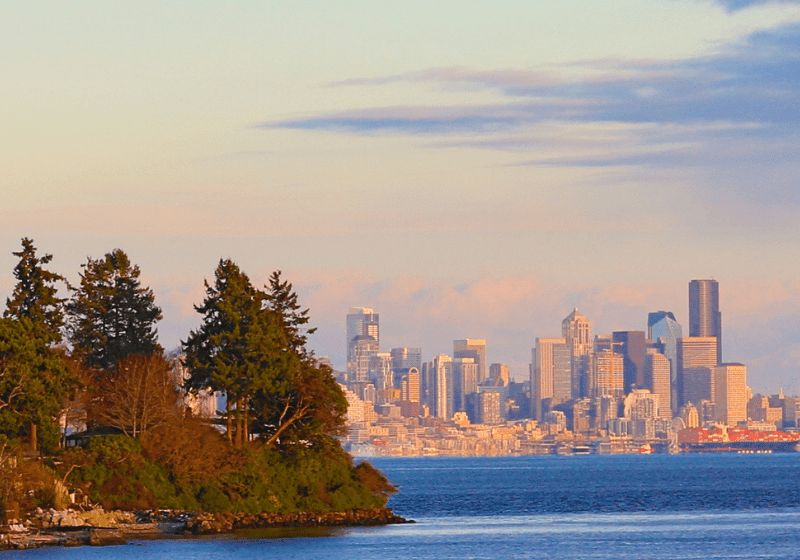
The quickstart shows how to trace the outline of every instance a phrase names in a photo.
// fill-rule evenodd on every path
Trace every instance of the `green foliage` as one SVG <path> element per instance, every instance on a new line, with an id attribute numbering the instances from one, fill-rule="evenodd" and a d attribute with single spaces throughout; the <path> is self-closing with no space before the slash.
<path id="1" fill-rule="evenodd" d="M 0 318 L 0 433 L 12 439 L 28 437 L 33 423 L 38 427 L 38 437 L 42 450 L 49 451 L 56 447 L 59 440 L 59 430 L 56 420 L 66 399 L 79 386 L 74 372 L 67 366 L 62 354 L 48 344 L 48 339 L 37 335 L 39 332 L 30 319 L 25 317 L 18 319 Z"/>
<path id="2" fill-rule="evenodd" d="M 162 318 L 161 310 L 154 302 L 154 294 L 150 288 L 142 287 L 139 280 L 140 271 L 138 266 L 132 266 L 127 255 L 121 249 L 115 249 L 101 260 L 88 259 L 81 277 L 80 287 L 74 290 L 73 296 L 66 306 L 68 318 L 67 330 L 76 354 L 82 358 L 88 367 L 108 371 L 119 361 L 134 353 L 146 355 L 164 352 L 157 341 L 156 322 Z"/>
<path id="3" fill-rule="evenodd" d="M 89 491 L 91 498 L 108 508 L 131 509 L 154 507 L 201 510 L 213 512 L 235 511 L 248 513 L 314 511 L 323 512 L 385 506 L 387 494 L 394 490 L 376 470 L 361 466 L 353 467 L 351 459 L 339 446 L 318 447 L 292 446 L 277 450 L 267 446 L 249 446 L 243 449 L 235 449 L 221 437 L 206 439 L 204 443 L 234 457 L 227 467 L 215 474 L 212 467 L 206 478 L 190 477 L 175 471 L 176 463 L 166 454 L 156 456 L 146 448 L 155 445 L 149 434 L 144 442 L 124 436 L 113 436 L 92 442 L 87 450 L 70 453 L 84 453 L 82 458 L 70 457 L 68 462 L 78 467 L 72 469 L 68 481 Z"/>
<path id="4" fill-rule="evenodd" d="M 235 428 L 239 446 L 248 440 L 251 432 L 257 434 L 270 445 L 310 442 L 316 444 L 342 432 L 347 405 L 344 396 L 329 368 L 317 365 L 305 347 L 306 336 L 302 332 L 308 320 L 307 310 L 301 311 L 290 283 L 281 280 L 279 271 L 270 277 L 270 292 L 266 293 L 254 288 L 245 274 L 231 260 L 222 260 L 216 269 L 214 285 L 206 283 L 206 299 L 196 310 L 203 315 L 203 323 L 197 331 L 192 331 L 183 346 L 190 375 L 187 385 L 193 391 L 208 390 L 225 392 L 228 404 L 228 433 L 230 438 Z"/>
<path id="5" fill-rule="evenodd" d="M 31 238 L 22 238 L 22 251 L 12 253 L 20 259 L 14 270 L 14 275 L 17 280 L 11 298 L 7 299 L 4 317 L 19 319 L 26 318 L 30 320 L 38 337 L 45 339 L 49 343 L 57 343 L 61 341 L 61 329 L 64 325 L 64 311 L 63 306 L 65 299 L 57 297 L 56 282 L 66 282 L 65 277 L 42 268 L 52 260 L 52 255 L 47 254 L 41 257 L 36 257 L 36 249 Z"/>

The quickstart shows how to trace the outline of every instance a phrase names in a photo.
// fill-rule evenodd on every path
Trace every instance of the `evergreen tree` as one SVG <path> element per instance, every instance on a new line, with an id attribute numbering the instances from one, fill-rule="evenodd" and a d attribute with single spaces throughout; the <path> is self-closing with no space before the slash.
<path id="1" fill-rule="evenodd" d="M 315 332 L 317 328 L 307 328 L 303 327 L 309 322 L 309 309 L 300 311 L 301 307 L 298 302 L 298 296 L 293 290 L 292 284 L 287 281 L 281 281 L 281 270 L 272 273 L 269 279 L 269 285 L 265 286 L 268 290 L 266 298 L 270 309 L 277 313 L 281 320 L 283 328 L 289 337 L 292 348 L 305 355 L 310 355 L 305 348 L 307 336 Z"/>
<path id="2" fill-rule="evenodd" d="M 81 277 L 80 287 L 74 290 L 73 298 L 66 305 L 68 318 L 67 329 L 74 351 L 88 367 L 111 372 L 116 363 L 133 354 L 147 355 L 164 351 L 157 341 L 156 322 L 162 318 L 161 310 L 154 302 L 154 294 L 150 288 L 142 287 L 139 280 L 140 271 L 138 266 L 132 266 L 127 255 L 121 249 L 116 249 L 99 260 L 88 259 Z"/>
<path id="3" fill-rule="evenodd" d="M 197 331 L 191 331 L 186 341 L 182 343 L 185 354 L 184 362 L 191 375 L 184 385 L 191 391 L 209 390 L 223 392 L 226 397 L 226 417 L 228 438 L 233 440 L 235 423 L 238 444 L 247 439 L 249 421 L 244 403 L 250 387 L 254 369 L 252 345 L 261 345 L 256 339 L 262 306 L 262 294 L 253 287 L 247 275 L 231 259 L 219 261 L 213 286 L 205 281 L 206 295 L 203 304 L 194 308 L 203 316 L 203 323 Z"/>
<path id="4" fill-rule="evenodd" d="M 224 392 L 227 398 L 227 417 L 228 437 L 240 445 L 249 439 L 252 430 L 273 446 L 280 441 L 304 439 L 310 441 L 339 432 L 343 426 L 346 402 L 330 371 L 316 366 L 305 347 L 305 336 L 301 334 L 300 326 L 308 322 L 307 311 L 298 312 L 297 297 L 288 283 L 280 281 L 279 273 L 273 274 L 271 281 L 274 288 L 270 294 L 255 289 L 246 275 L 231 260 L 223 260 L 216 269 L 214 285 L 206 284 L 206 299 L 196 310 L 203 315 L 203 323 L 197 331 L 192 331 L 184 345 L 185 363 L 191 374 L 186 386 L 193 391 L 208 390 Z"/>
<path id="5" fill-rule="evenodd" d="M 67 398 L 79 385 L 75 374 L 67 365 L 60 351 L 51 347 L 47 338 L 42 337 L 33 322 L 25 316 L 20 319 L 10 318 L 0 318 L 0 433 L 13 439 L 29 436 L 34 425 L 38 428 L 38 439 L 46 450 L 54 448 L 59 440 L 59 429 L 57 421 Z"/>
<path id="6" fill-rule="evenodd" d="M 14 270 L 14 275 L 17 280 L 11 298 L 7 299 L 4 317 L 19 319 L 24 317 L 30 319 L 37 335 L 45 338 L 48 343 L 59 343 L 62 337 L 61 330 L 64 325 L 64 311 L 63 306 L 65 299 L 57 297 L 56 282 L 66 282 L 65 278 L 44 268 L 52 259 L 52 255 L 46 254 L 41 257 L 36 257 L 36 249 L 31 238 L 22 238 L 22 251 L 11 253 L 20 259 Z"/>

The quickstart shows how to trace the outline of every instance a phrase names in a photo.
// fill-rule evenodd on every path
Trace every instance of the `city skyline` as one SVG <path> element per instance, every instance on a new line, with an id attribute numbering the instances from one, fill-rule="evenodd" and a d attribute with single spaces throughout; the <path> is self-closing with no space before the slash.
<path id="1" fill-rule="evenodd" d="M 344 367 L 342 315 L 353 305 L 367 306 L 383 314 L 382 347 L 421 347 L 434 354 L 450 352 L 453 340 L 472 337 L 487 340 L 487 362 L 507 362 L 516 378 L 524 377 L 533 337 L 551 330 L 573 307 L 582 310 L 598 332 L 646 331 L 646 314 L 669 309 L 689 332 L 685 284 L 691 278 L 715 278 L 726 287 L 719 303 L 725 314 L 724 360 L 746 363 L 754 390 L 800 392 L 800 262 L 796 240 L 800 237 L 800 163 L 797 159 L 800 17 L 797 0 L 700 0 L 585 2 L 407 2 L 399 5 L 348 0 L 310 9 L 306 3 L 97 3 L 44 1 L 0 6 L 0 45 L 8 55 L 0 70 L 2 200 L 0 204 L 0 300 L 9 297 L 18 241 L 26 236 L 53 258 L 51 268 L 76 283 L 81 264 L 120 247 L 139 265 L 165 316 L 158 329 L 163 346 L 172 349 L 199 323 L 194 306 L 220 258 L 231 258 L 261 286 L 276 269 L 292 282 L 317 331 L 309 346 Z"/>

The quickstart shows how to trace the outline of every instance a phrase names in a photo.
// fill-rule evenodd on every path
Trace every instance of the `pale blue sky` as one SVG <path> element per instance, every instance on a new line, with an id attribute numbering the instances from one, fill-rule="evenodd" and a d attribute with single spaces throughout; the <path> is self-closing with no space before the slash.
<path id="1" fill-rule="evenodd" d="M 489 360 L 510 363 L 517 378 L 524 378 L 534 337 L 557 335 L 561 319 L 577 305 L 600 332 L 645 329 L 647 312 L 668 308 L 686 326 L 688 280 L 715 276 L 720 282 L 727 359 L 746 362 L 754 389 L 800 391 L 800 258 L 800 165 L 797 146 L 800 129 L 800 3 L 686 0 L 562 2 L 136 2 L 23 2 L 0 4 L 0 229 L 0 298 L 8 295 L 19 238 L 32 237 L 41 251 L 54 254 L 53 268 L 75 280 L 81 263 L 120 246 L 138 263 L 166 313 L 160 329 L 165 346 L 175 346 L 198 321 L 191 309 L 220 257 L 232 257 L 259 282 L 278 268 L 295 284 L 320 329 L 312 345 L 340 366 L 344 363 L 344 316 L 349 306 L 371 306 L 382 315 L 382 346 L 422 346 L 425 358 L 450 350 L 453 338 L 488 338 Z"/>

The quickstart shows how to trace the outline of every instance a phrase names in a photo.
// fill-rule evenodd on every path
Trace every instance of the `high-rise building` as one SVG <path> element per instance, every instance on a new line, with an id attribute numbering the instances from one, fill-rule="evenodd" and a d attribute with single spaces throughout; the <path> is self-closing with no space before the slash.
<path id="1" fill-rule="evenodd" d="M 374 356 L 379 352 L 379 346 L 377 341 L 372 337 L 368 335 L 359 335 L 350 341 L 351 360 L 348 361 L 348 382 L 365 382 L 369 380 L 370 365 Z"/>
<path id="2" fill-rule="evenodd" d="M 495 386 L 508 386 L 510 382 L 510 367 L 501 363 L 495 363 L 490 365 L 489 371 L 490 371 L 489 379 Z"/>
<path id="3" fill-rule="evenodd" d="M 717 280 L 692 280 L 689 284 L 689 337 L 715 337 L 717 346 L 716 355 L 716 364 L 722 363 L 722 319 L 719 307 L 719 289 Z"/>
<path id="4" fill-rule="evenodd" d="M 454 413 L 453 392 L 453 378 L 452 357 L 443 354 L 434 358 L 432 365 L 432 371 L 434 379 L 434 416 L 447 420 L 451 419 Z"/>
<path id="5" fill-rule="evenodd" d="M 407 370 L 413 367 L 419 369 L 421 368 L 422 360 L 422 352 L 420 348 L 413 348 L 402 347 L 398 348 L 392 348 L 390 352 L 392 359 L 392 368 L 395 372 L 399 372 L 401 370 Z"/>
<path id="6" fill-rule="evenodd" d="M 676 321 L 673 312 L 659 311 L 648 314 L 648 339 L 655 343 L 663 344 L 663 353 L 670 362 L 670 397 L 668 402 L 662 398 L 661 403 L 669 402 L 672 408 L 672 415 L 677 416 L 680 409 L 680 397 L 682 393 L 679 374 L 680 364 L 678 357 L 679 353 L 678 347 L 683 336 L 681 325 Z"/>
<path id="7" fill-rule="evenodd" d="M 669 360 L 664 354 L 653 352 L 645 355 L 643 362 L 645 386 L 653 395 L 657 396 L 659 405 L 658 417 L 668 420 L 673 417 L 671 403 L 672 394 L 671 387 L 671 365 Z"/>
<path id="8" fill-rule="evenodd" d="M 624 394 L 624 355 L 614 352 L 613 345 L 609 349 L 605 349 L 595 352 L 592 362 L 593 366 L 593 375 L 594 397 L 602 397 L 607 396 L 618 397 Z"/>
<path id="9" fill-rule="evenodd" d="M 593 343 L 591 333 L 591 325 L 588 319 L 575 308 L 562 322 L 562 336 L 570 350 L 571 360 L 571 394 L 573 398 L 590 396 L 592 391 L 591 382 L 591 355 L 593 351 Z"/>
<path id="10" fill-rule="evenodd" d="M 376 352 L 370 355 L 369 364 L 368 379 L 373 383 L 378 390 L 382 390 L 396 388 L 400 386 L 394 384 L 392 368 L 391 367 L 392 362 L 390 353 Z"/>
<path id="11" fill-rule="evenodd" d="M 623 360 L 624 366 L 623 370 L 624 392 L 628 393 L 634 389 L 638 389 L 645 388 L 645 383 L 643 365 L 646 347 L 645 342 L 645 333 L 642 331 L 619 331 L 612 333 L 612 341 L 617 345 L 617 352 L 623 356 Z"/>
<path id="12" fill-rule="evenodd" d="M 354 307 L 349 309 L 346 322 L 347 332 L 347 365 L 348 381 L 354 380 L 356 375 L 357 360 L 356 355 L 356 338 L 364 342 L 364 337 L 371 337 L 375 342 L 376 352 L 378 352 L 380 347 L 379 324 L 379 315 L 375 313 L 369 308 L 362 308 Z"/>
<path id="13" fill-rule="evenodd" d="M 461 340 L 454 340 L 454 351 L 453 358 L 473 358 L 478 367 L 478 382 L 481 383 L 485 380 L 487 375 L 486 354 L 486 340 L 482 339 L 463 339 Z"/>
<path id="14" fill-rule="evenodd" d="M 472 357 L 466 358 L 454 358 L 452 363 L 453 395 L 453 401 L 454 411 L 466 411 L 467 396 L 473 393 L 477 392 L 478 385 L 477 378 L 478 365 Z"/>
<path id="15" fill-rule="evenodd" d="M 571 354 L 564 338 L 536 338 L 536 346 L 532 350 L 532 362 L 530 367 L 531 389 L 531 416 L 539 422 L 543 421 L 543 414 L 542 399 L 557 398 L 567 400 L 571 398 Z"/>
<path id="16" fill-rule="evenodd" d="M 681 367 L 681 375 L 682 397 L 681 406 L 690 402 L 699 408 L 701 401 L 714 402 L 714 369 L 717 364 L 717 341 L 715 337 L 686 337 L 681 340 L 679 348 Z"/>
<path id="17" fill-rule="evenodd" d="M 738 363 L 725 363 L 715 367 L 714 374 L 715 404 L 716 420 L 728 426 L 734 426 L 739 422 L 747 421 L 747 405 L 748 401 L 746 377 L 746 366 Z"/>

